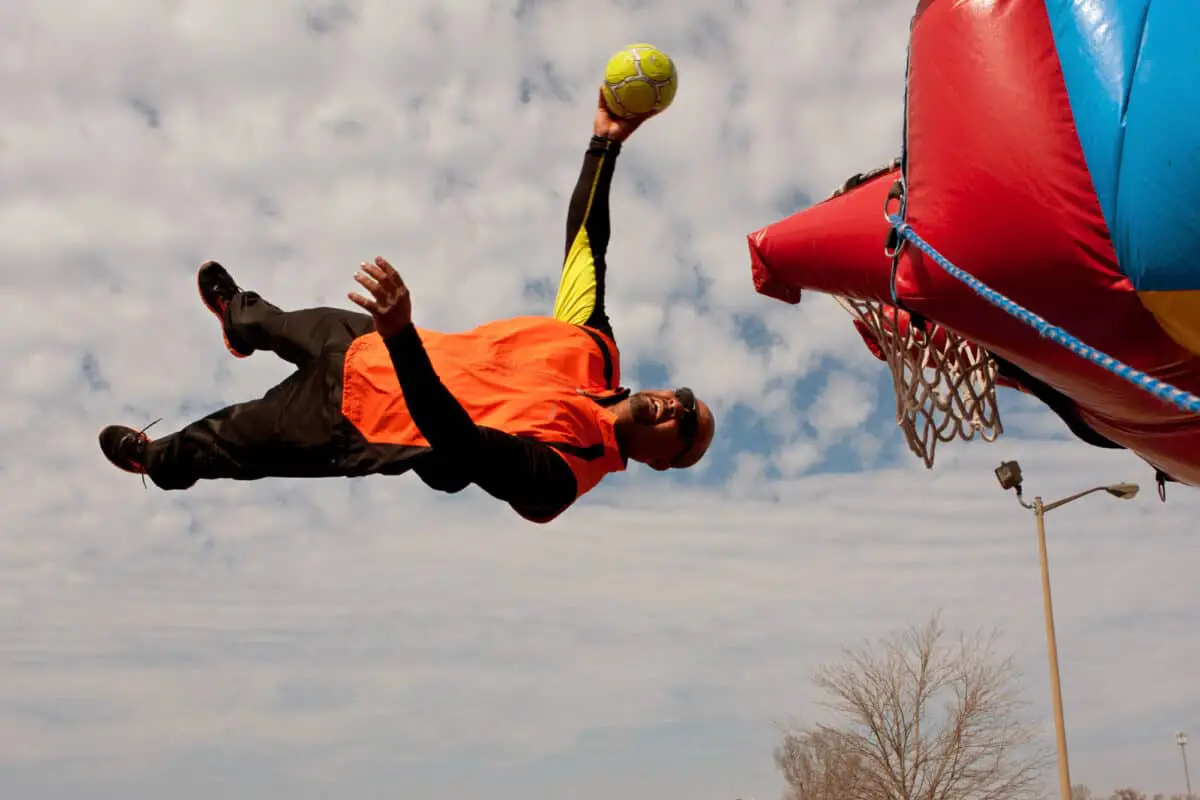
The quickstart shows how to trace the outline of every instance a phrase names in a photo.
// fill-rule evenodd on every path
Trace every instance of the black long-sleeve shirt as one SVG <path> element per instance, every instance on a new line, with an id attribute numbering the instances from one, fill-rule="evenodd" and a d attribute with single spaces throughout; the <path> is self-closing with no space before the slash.
<path id="1" fill-rule="evenodd" d="M 410 326 L 385 341 L 410 414 L 432 449 L 414 469 L 430 488 L 454 493 L 473 483 L 492 496 L 508 503 L 521 516 L 533 522 L 548 522 L 576 501 L 577 481 L 566 461 L 549 445 L 536 440 L 477 425 L 437 375 L 415 327 Z M 604 302 L 605 256 L 610 234 L 609 191 L 619 144 L 599 137 L 592 137 L 567 212 L 566 251 L 554 317 L 593 328 L 613 337 Z"/>

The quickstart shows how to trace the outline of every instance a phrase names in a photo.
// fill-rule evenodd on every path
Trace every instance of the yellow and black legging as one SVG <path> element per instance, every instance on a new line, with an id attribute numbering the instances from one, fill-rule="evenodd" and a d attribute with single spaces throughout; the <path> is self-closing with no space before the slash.
<path id="1" fill-rule="evenodd" d="M 606 252 L 610 236 L 609 193 L 616 161 L 621 146 L 619 142 L 593 136 L 589 144 L 578 180 L 571 197 L 567 215 L 565 256 L 553 315 L 557 319 L 597 330 L 614 339 L 605 306 Z"/>

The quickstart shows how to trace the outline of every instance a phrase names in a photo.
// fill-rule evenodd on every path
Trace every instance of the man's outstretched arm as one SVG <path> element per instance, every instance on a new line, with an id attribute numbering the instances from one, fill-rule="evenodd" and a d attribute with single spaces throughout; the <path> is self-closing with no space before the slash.
<path id="1" fill-rule="evenodd" d="M 567 221 L 566 250 L 554 312 L 556 319 L 593 328 L 613 337 L 605 303 L 607 269 L 606 256 L 610 233 L 609 196 L 615 163 L 624 141 L 653 115 L 625 119 L 617 118 L 609 112 L 602 91 L 598 90 L 593 132 L 568 210 Z"/>
<path id="2" fill-rule="evenodd" d="M 587 326 L 613 336 L 605 305 L 606 253 L 610 237 L 609 194 L 616 161 L 621 149 L 620 142 L 593 134 L 586 151 L 578 180 L 572 194 L 567 214 L 565 254 L 554 311 L 554 318 L 570 323 Z"/>
<path id="3" fill-rule="evenodd" d="M 462 474 L 491 495 L 506 502 L 525 519 L 538 523 L 550 521 L 574 502 L 577 494 L 577 483 L 573 472 L 564 459 L 546 444 L 477 425 L 437 375 L 416 329 L 410 325 L 385 340 L 412 419 L 434 450 L 462 470 Z"/>

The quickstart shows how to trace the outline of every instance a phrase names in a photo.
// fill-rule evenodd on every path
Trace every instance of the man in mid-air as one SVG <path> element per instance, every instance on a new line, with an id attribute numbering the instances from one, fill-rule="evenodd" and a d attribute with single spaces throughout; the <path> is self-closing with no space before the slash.
<path id="1" fill-rule="evenodd" d="M 630 458 L 658 470 L 691 467 L 704 457 L 716 428 L 710 408 L 686 388 L 632 392 L 621 387 L 619 354 L 605 308 L 606 252 L 610 231 L 608 198 L 615 162 L 623 143 L 646 119 L 623 120 L 610 115 L 601 96 L 591 138 L 567 214 L 566 252 L 553 316 L 527 316 L 491 322 L 462 333 L 445 334 L 413 326 L 409 292 L 395 269 L 383 257 L 364 263 L 354 277 L 370 296 L 350 292 L 349 298 L 369 314 L 325 307 L 286 312 L 240 286 L 219 263 L 208 261 L 196 276 L 204 304 L 220 320 L 226 348 L 239 359 L 265 349 L 293 364 L 297 370 L 261 398 L 227 407 L 156 440 L 129 426 L 111 425 L 100 431 L 99 445 L 107 460 L 124 471 L 145 476 L 164 490 L 184 490 L 205 479 L 253 480 L 270 477 L 347 477 L 414 472 L 432 489 L 455 493 L 473 483 L 532 522 L 550 522 L 610 473 L 624 470 Z"/>

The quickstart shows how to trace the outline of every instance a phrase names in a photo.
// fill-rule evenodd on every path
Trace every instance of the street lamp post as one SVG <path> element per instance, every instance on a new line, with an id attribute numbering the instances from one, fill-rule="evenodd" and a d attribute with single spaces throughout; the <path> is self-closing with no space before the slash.
<path id="1" fill-rule="evenodd" d="M 1185 782 L 1188 800 L 1192 799 L 1192 791 L 1190 781 L 1190 777 L 1186 755 L 1187 736 L 1185 732 L 1179 731 L 1175 736 L 1177 745 L 1180 747 L 1183 764 L 1185 778 Z"/>
<path id="2" fill-rule="evenodd" d="M 1035 497 L 1033 504 L 1026 502 L 1022 495 L 1022 473 L 1017 461 L 1006 461 L 996 468 L 995 474 L 1003 490 L 1014 490 L 1019 503 L 1024 507 L 1033 511 L 1035 515 L 1040 559 L 1045 623 L 1057 744 L 1058 766 L 1061 800 L 1071 800 L 1071 787 L 1056 637 L 1053 613 L 1050 578 L 1044 518 L 1048 512 L 1089 495 L 1102 491 L 1120 499 L 1133 499 L 1140 489 L 1136 483 L 1122 483 L 1106 486 L 1097 486 L 1050 503 L 1044 503 L 1040 496 Z"/>

